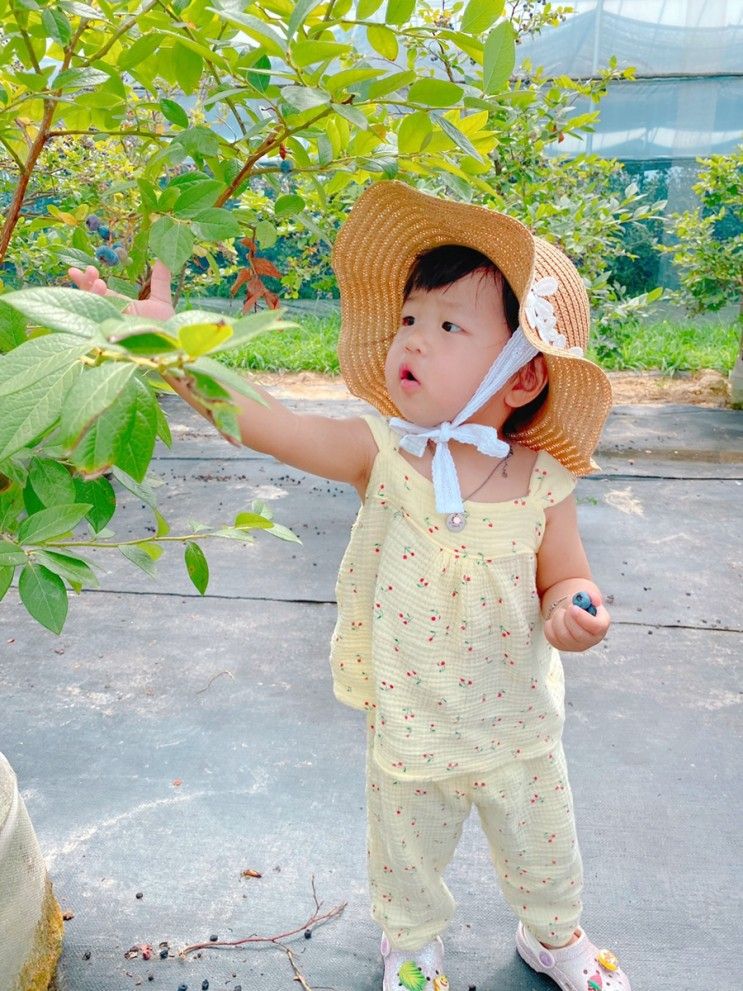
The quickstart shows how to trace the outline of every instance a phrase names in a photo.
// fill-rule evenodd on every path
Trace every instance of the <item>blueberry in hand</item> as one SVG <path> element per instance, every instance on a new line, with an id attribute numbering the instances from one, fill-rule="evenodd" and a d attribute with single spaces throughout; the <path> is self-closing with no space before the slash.
<path id="1" fill-rule="evenodd" d="M 119 257 L 115 251 L 107 245 L 103 245 L 98 248 L 95 253 L 95 256 L 98 261 L 110 266 L 117 265 L 120 261 Z"/>
<path id="2" fill-rule="evenodd" d="M 586 611 L 591 615 L 595 616 L 597 612 L 596 608 L 592 603 L 589 595 L 585 592 L 580 591 L 575 594 L 572 599 L 572 603 L 576 605 L 580 608 Z"/>

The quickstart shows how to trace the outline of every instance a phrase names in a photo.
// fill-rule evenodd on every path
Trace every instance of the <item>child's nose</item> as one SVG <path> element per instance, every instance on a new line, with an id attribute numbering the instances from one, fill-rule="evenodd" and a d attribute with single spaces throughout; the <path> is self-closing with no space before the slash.
<path id="1" fill-rule="evenodd" d="M 417 320 L 414 326 L 406 328 L 405 345 L 405 350 L 419 352 L 423 349 L 425 338 L 423 323 Z"/>

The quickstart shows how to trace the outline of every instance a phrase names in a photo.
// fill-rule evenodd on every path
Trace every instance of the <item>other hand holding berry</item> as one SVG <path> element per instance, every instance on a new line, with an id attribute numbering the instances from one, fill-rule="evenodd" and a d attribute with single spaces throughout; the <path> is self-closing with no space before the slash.
<path id="1" fill-rule="evenodd" d="M 593 604 L 597 610 L 595 616 L 579 606 L 571 602 L 557 609 L 545 622 L 545 635 L 549 643 L 559 650 L 578 652 L 586 650 L 600 642 L 605 637 L 612 619 L 598 596 L 593 595 Z"/>
<path id="2" fill-rule="evenodd" d="M 161 261 L 156 261 L 152 268 L 150 297 L 146 299 L 133 301 L 125 312 L 160 320 L 167 320 L 175 313 L 171 293 L 171 272 Z M 99 272 L 94 266 L 88 266 L 84 271 L 73 267 L 68 270 L 69 278 L 82 290 L 103 296 L 122 296 L 109 289 Z"/>

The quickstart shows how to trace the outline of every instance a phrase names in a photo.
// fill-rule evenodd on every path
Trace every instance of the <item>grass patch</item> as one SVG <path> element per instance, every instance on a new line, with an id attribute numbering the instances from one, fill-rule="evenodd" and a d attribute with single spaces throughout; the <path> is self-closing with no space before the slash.
<path id="1" fill-rule="evenodd" d="M 740 323 L 726 322 L 662 321 L 642 324 L 636 329 L 619 329 L 616 349 L 599 357 L 589 347 L 589 356 L 607 370 L 660 370 L 670 374 L 681 371 L 695 372 L 704 368 L 726 373 L 731 370 L 737 357 L 741 327 Z"/>
<path id="2" fill-rule="evenodd" d="M 704 368 L 714 369 L 726 374 L 733 367 L 738 351 L 741 324 L 734 322 L 704 322 L 657 321 L 640 325 L 637 329 L 619 328 L 616 349 L 599 357 L 589 348 L 589 356 L 607 370 L 659 370 L 672 374 L 679 371 L 695 372 Z M 295 328 L 265 334 L 255 338 L 244 349 L 226 354 L 225 362 L 236 368 L 266 371 L 309 371 L 332 375 L 340 374 L 336 350 L 340 322 L 337 314 L 328 317 L 305 315 L 294 317 L 300 325 Z"/>
<path id="3" fill-rule="evenodd" d="M 339 315 L 324 317 L 305 315 L 299 317 L 289 314 L 288 319 L 296 319 L 299 326 L 280 331 L 268 332 L 256 337 L 242 349 L 224 355 L 225 363 L 237 368 L 266 371 L 310 371 L 333 375 L 340 373 L 337 351 L 337 343 L 340 325 Z"/>

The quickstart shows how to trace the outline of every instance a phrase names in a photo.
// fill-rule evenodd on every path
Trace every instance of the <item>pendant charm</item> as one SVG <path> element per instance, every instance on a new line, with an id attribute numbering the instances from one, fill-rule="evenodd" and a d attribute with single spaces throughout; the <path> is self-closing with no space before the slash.
<path id="1" fill-rule="evenodd" d="M 448 515 L 446 519 L 446 527 L 451 532 L 457 533 L 462 531 L 466 525 L 466 512 L 455 512 Z"/>

